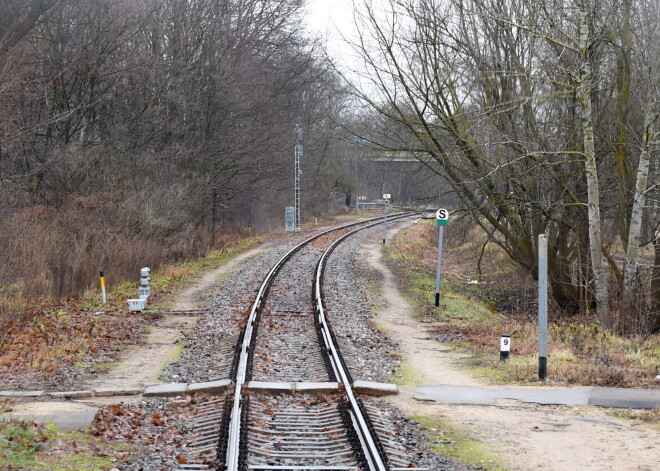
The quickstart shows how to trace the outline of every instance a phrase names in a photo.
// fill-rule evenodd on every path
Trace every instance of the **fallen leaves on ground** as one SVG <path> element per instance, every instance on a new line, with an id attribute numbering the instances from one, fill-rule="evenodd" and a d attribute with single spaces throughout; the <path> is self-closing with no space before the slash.
<path id="1" fill-rule="evenodd" d="M 142 316 L 122 311 L 97 312 L 82 310 L 79 304 L 72 302 L 54 306 L 39 306 L 15 316 L 7 315 L 0 319 L 2 334 L 0 338 L 0 385 L 7 389 L 68 388 L 78 383 L 81 377 L 107 370 L 109 364 L 114 363 L 120 351 L 128 345 L 135 343 L 144 332 L 147 324 L 154 321 Z"/>

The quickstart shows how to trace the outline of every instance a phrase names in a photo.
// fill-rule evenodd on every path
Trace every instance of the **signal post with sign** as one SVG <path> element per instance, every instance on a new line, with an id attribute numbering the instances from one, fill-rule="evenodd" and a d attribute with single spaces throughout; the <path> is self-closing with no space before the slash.
<path id="1" fill-rule="evenodd" d="M 443 238 L 444 228 L 447 224 L 449 215 L 449 210 L 442 208 L 436 211 L 436 221 L 439 227 L 438 249 L 437 272 L 436 279 L 435 302 L 435 306 L 439 307 L 440 303 L 441 283 L 441 274 L 442 252 Z"/>
<path id="2" fill-rule="evenodd" d="M 384 222 L 383 243 L 384 244 L 386 244 L 387 236 L 387 220 L 389 205 L 391 198 L 391 194 L 383 194 L 383 198 L 385 201 Z"/>

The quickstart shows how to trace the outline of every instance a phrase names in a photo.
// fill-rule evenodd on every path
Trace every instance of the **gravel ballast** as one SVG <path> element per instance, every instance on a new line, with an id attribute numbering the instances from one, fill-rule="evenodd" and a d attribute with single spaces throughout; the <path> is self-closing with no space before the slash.
<path id="1" fill-rule="evenodd" d="M 326 310 L 354 380 L 387 382 L 399 364 L 395 346 L 372 324 L 375 274 L 358 255 L 366 244 L 378 243 L 382 235 L 381 228 L 377 227 L 357 233 L 341 244 L 330 257 L 324 283 Z M 237 265 L 231 275 L 217 281 L 208 291 L 207 299 L 213 307 L 185 336 L 185 345 L 181 358 L 166 369 L 161 378 L 165 381 L 185 383 L 210 381 L 230 377 L 234 349 L 243 324 L 263 278 L 274 264 L 295 244 L 289 239 L 276 244 Z M 185 458 L 189 441 L 181 440 L 182 436 L 192 433 L 190 425 L 194 417 L 194 401 L 188 408 L 178 406 L 168 416 L 170 433 L 168 442 L 144 443 L 145 456 L 118 465 L 118 470 L 129 471 L 172 469 Z M 436 470 L 457 471 L 467 469 L 440 455 L 431 452 L 427 444 L 428 437 L 423 433 L 421 427 L 384 403 L 378 402 L 377 407 L 383 411 L 381 418 L 394 433 L 416 466 Z M 151 414 L 172 406 L 172 402 L 149 400 L 133 405 L 140 414 Z M 131 428 L 131 421 L 119 420 L 114 435 L 121 436 L 123 428 Z M 149 429 L 159 426 L 152 423 L 144 425 Z M 289 401 L 295 401 L 297 396 L 290 396 Z M 160 424 L 162 413 L 156 423 Z"/>

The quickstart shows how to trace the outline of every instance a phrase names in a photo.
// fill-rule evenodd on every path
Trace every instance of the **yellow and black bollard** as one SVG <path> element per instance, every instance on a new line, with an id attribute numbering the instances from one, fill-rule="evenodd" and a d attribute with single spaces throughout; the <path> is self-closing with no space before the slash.
<path id="1" fill-rule="evenodd" d="M 102 298 L 103 304 L 107 304 L 106 290 L 105 286 L 104 271 L 100 269 L 100 284 L 102 292 Z"/>

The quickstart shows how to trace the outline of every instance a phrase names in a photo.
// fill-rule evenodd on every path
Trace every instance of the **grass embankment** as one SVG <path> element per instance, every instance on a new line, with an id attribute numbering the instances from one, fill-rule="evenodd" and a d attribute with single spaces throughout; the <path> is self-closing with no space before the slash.
<path id="1" fill-rule="evenodd" d="M 104 471 L 113 467 L 128 455 L 128 444 L 120 442 L 110 442 L 99 438 L 87 433 L 78 432 L 66 433 L 59 433 L 53 423 L 42 425 L 26 421 L 13 421 L 11 422 L 0 422 L 0 468 L 14 468 L 28 470 L 69 471 L 79 470 L 92 471 Z"/>
<path id="2" fill-rule="evenodd" d="M 437 229 L 434 221 L 421 222 L 402 230 L 385 250 L 387 263 L 396 273 L 404 294 L 409 300 L 417 316 L 431 323 L 436 338 L 450 348 L 470 353 L 470 357 L 464 361 L 464 366 L 476 374 L 497 383 L 538 384 L 537 375 L 538 362 L 537 355 L 538 342 L 536 287 L 521 270 L 508 260 L 506 255 L 493 244 L 485 244 L 479 272 L 476 264 L 485 242 L 470 234 L 473 240 L 460 244 L 446 244 L 443 250 L 442 308 L 435 308 L 435 282 L 437 255 Z M 555 316 L 550 323 L 548 371 L 550 384 L 558 384 L 657 387 L 658 383 L 653 381 L 660 365 L 660 335 L 644 339 L 620 338 L 599 328 L 594 319 L 560 319 Z M 426 431 L 430 445 L 436 452 L 482 469 L 497 471 L 504 469 L 495 457 L 489 454 L 485 447 L 467 431 L 447 421 L 433 417 L 413 416 Z M 617 415 L 642 423 L 658 423 L 660 410 L 646 411 L 618 411 Z M 501 334 L 512 335 L 511 359 L 505 363 L 499 363 L 499 340 Z M 416 372 L 404 362 L 394 378 L 399 384 L 416 384 Z M 446 240 L 459 239 L 458 235 L 445 230 Z"/>
<path id="3" fill-rule="evenodd" d="M 418 316 L 437 321 L 432 325 L 438 340 L 472 354 L 465 364 L 479 375 L 499 383 L 531 384 L 537 382 L 538 342 L 536 287 L 519 268 L 515 266 L 495 244 L 489 243 L 485 247 L 480 276 L 474 267 L 483 243 L 474 233 L 470 233 L 470 240 L 462 244 L 446 245 L 443 250 L 442 310 L 434 307 L 437 249 L 437 230 L 433 221 L 423 221 L 399 233 L 387 250 L 387 262 L 398 275 L 404 291 L 414 305 Z M 660 372 L 660 335 L 643 338 L 623 338 L 601 329 L 594 318 L 561 318 L 551 313 L 549 332 L 548 379 L 552 384 L 590 385 L 621 387 L 660 387 L 655 378 Z M 501 334 L 511 334 L 511 359 L 505 363 L 499 362 L 499 340 Z"/>

